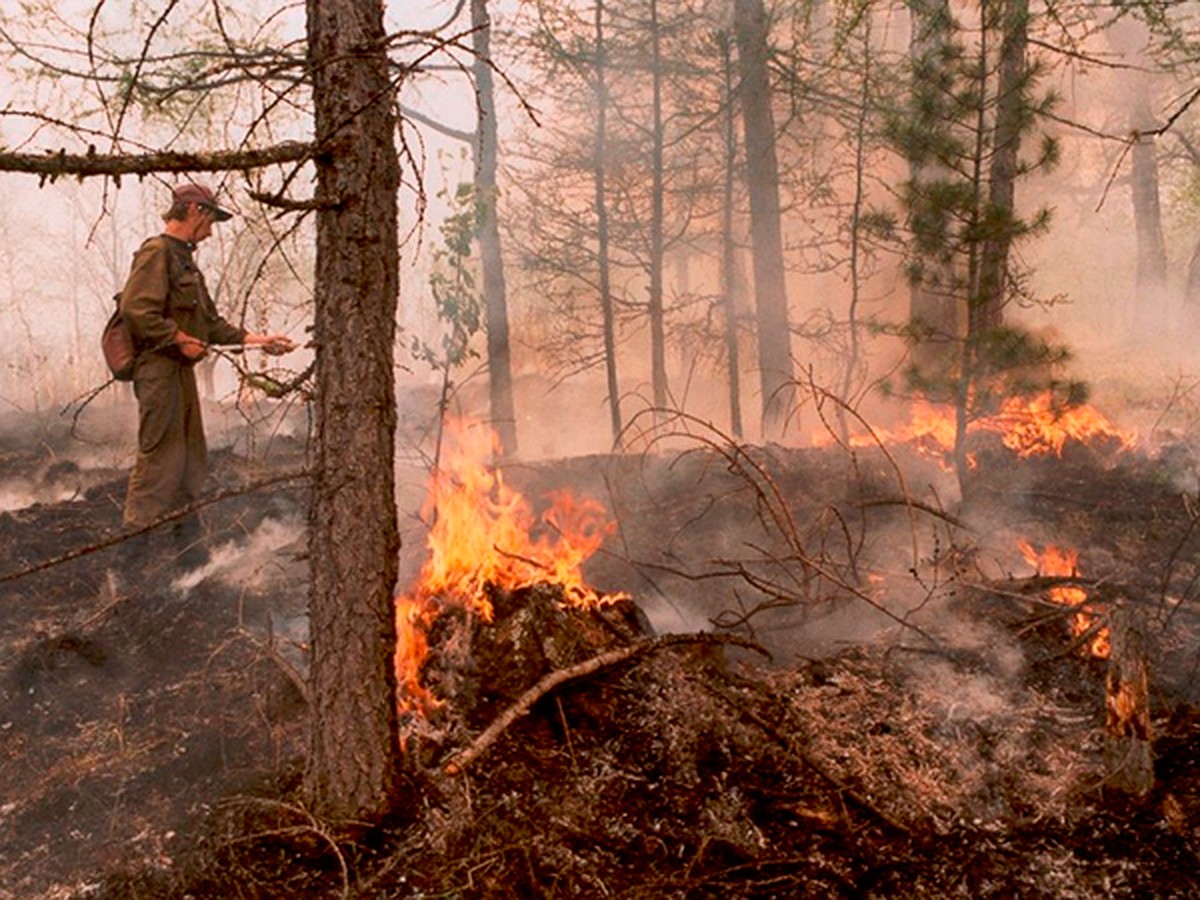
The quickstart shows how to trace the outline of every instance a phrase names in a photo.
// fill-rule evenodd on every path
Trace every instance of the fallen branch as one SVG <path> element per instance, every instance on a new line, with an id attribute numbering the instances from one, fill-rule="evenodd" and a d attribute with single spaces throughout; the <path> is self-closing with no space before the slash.
<path id="1" fill-rule="evenodd" d="M 863 510 L 882 507 L 899 506 L 919 510 L 944 521 L 960 529 L 974 532 L 978 530 L 960 519 L 930 504 L 906 497 L 907 498 L 883 498 L 855 503 L 856 508 Z"/>
<path id="2" fill-rule="evenodd" d="M 52 558 L 9 573 L 0 574 L 0 584 L 11 582 L 113 546 L 156 529 L 163 525 L 183 518 L 201 509 L 234 496 L 239 496 L 283 483 L 306 479 L 310 476 L 307 471 L 293 471 L 236 488 L 232 488 L 215 493 L 178 508 L 145 526 L 123 531 L 83 547 L 79 547 Z"/>
<path id="3" fill-rule="evenodd" d="M 481 755 L 520 718 L 527 714 L 539 700 L 567 682 L 577 680 L 635 657 L 673 646 L 688 644 L 735 644 L 769 656 L 762 647 L 747 639 L 734 635 L 700 634 L 667 635 L 651 638 L 606 652 L 577 664 L 551 672 L 544 676 L 503 712 L 466 748 L 453 755 L 442 767 L 443 774 L 450 776 L 460 774 Z"/>

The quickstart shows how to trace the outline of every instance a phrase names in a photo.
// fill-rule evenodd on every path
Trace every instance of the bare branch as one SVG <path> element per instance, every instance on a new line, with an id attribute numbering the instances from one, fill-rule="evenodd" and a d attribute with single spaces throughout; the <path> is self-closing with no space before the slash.
<path id="1" fill-rule="evenodd" d="M 431 128 L 441 134 L 472 145 L 477 139 L 477 133 L 453 128 L 442 123 L 407 106 L 401 106 L 400 110 L 404 118 L 417 122 Z"/>
<path id="2" fill-rule="evenodd" d="M 43 182 L 69 176 L 80 179 L 97 176 L 119 178 L 126 175 L 142 176 L 166 172 L 196 172 L 239 171 L 282 163 L 303 161 L 314 156 L 315 148 L 311 143 L 288 142 L 265 148 L 193 153 L 167 151 L 136 155 L 88 153 L 82 154 L 69 154 L 64 150 L 54 153 L 0 153 L 0 171 L 40 174 Z"/>

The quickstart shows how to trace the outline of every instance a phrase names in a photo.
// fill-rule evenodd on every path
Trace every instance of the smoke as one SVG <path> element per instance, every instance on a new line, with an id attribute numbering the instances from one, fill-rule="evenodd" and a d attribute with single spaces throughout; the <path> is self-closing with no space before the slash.
<path id="1" fill-rule="evenodd" d="M 171 583 L 174 590 L 187 592 L 210 577 L 244 594 L 286 596 L 289 590 L 297 594 L 300 606 L 306 602 L 306 571 L 298 558 L 303 550 L 305 539 L 305 524 L 296 516 L 283 519 L 267 518 L 248 536 L 219 544 L 213 548 L 206 563 L 179 576 Z"/>

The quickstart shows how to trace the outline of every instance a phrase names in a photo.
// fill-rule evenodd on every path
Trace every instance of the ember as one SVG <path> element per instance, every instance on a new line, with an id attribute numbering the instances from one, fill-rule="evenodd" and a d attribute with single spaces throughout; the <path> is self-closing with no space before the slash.
<path id="1" fill-rule="evenodd" d="M 418 674 L 427 651 L 425 629 L 441 609 L 450 604 L 461 606 L 487 623 L 493 619 L 492 590 L 514 591 L 541 582 L 558 586 L 566 603 L 583 609 L 622 600 L 625 595 L 602 595 L 585 585 L 580 567 L 600 546 L 613 527 L 599 502 L 560 491 L 550 497 L 551 506 L 538 518 L 524 497 L 505 483 L 502 473 L 487 464 L 497 447 L 496 435 L 489 429 L 458 422 L 447 429 L 448 442 L 440 468 L 433 475 L 421 515 L 432 524 L 426 541 L 430 553 L 410 593 L 397 599 L 397 670 L 402 709 L 428 710 L 437 703 L 419 683 Z"/>
<path id="2" fill-rule="evenodd" d="M 1048 595 L 1051 600 L 1062 605 L 1079 608 L 1072 618 L 1072 635 L 1078 637 L 1096 631 L 1085 651 L 1098 658 L 1109 658 L 1111 647 L 1108 627 L 1096 628 L 1096 614 L 1086 606 L 1087 591 L 1081 587 L 1066 585 L 1049 588 Z M 1078 576 L 1077 560 L 1078 556 L 1076 550 L 1060 548 L 1054 545 L 1047 545 L 1041 553 L 1029 542 L 1020 539 L 1018 546 L 1025 560 L 1037 569 L 1039 575 L 1054 576 Z"/>

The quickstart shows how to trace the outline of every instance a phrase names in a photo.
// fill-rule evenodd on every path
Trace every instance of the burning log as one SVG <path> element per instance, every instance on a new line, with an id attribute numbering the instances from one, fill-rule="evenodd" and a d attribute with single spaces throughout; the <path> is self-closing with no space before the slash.
<path id="1" fill-rule="evenodd" d="M 1149 676 L 1144 625 L 1141 615 L 1128 605 L 1114 606 L 1110 619 L 1111 650 L 1106 678 L 1106 739 L 1105 743 L 1106 789 L 1141 799 L 1153 789 L 1154 781 L 1149 698 Z"/>
<path id="2" fill-rule="evenodd" d="M 427 698 L 412 710 L 405 723 L 404 745 L 422 767 L 433 765 L 446 747 L 466 744 L 468 736 L 492 724 L 505 708 L 520 703 L 522 697 L 543 679 L 645 638 L 649 629 L 639 609 L 627 598 L 585 608 L 568 603 L 561 585 L 541 583 L 512 590 L 490 588 L 491 621 L 462 605 L 452 603 L 438 610 L 426 627 L 423 656 L 409 681 L 408 692 Z"/>

